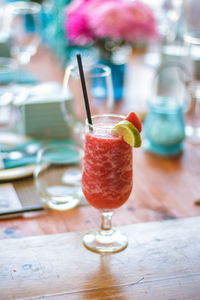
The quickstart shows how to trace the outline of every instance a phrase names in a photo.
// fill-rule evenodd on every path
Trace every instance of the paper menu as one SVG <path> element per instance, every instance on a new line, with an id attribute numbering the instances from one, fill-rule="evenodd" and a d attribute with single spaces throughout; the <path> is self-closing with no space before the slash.
<path id="1" fill-rule="evenodd" d="M 6 184 L 0 184 L 0 213 L 2 212 L 6 212 L 12 210 L 14 210 L 22 208 L 22 205 L 14 188 L 12 184 L 8 183 L 4 183 Z"/>

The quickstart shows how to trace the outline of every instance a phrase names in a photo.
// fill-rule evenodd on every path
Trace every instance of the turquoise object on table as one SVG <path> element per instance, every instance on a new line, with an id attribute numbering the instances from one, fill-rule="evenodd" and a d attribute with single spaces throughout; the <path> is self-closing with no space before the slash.
<path id="1" fill-rule="evenodd" d="M 10 159 L 5 159 L 3 160 L 4 168 L 7 169 L 18 167 L 19 167 L 32 164 L 36 163 L 36 156 L 34 155 L 28 155 L 30 156 L 25 156 L 19 159 L 12 160 Z"/>
<path id="2" fill-rule="evenodd" d="M 183 113 L 183 108 L 177 99 L 172 98 L 168 97 L 161 96 L 156 98 L 149 103 L 149 112 L 145 120 L 144 125 L 144 132 L 143 147 L 148 151 L 159 155 L 166 156 L 173 156 L 177 155 L 183 151 L 183 143 L 185 136 L 185 129 Z"/>
<path id="3" fill-rule="evenodd" d="M 23 84 L 34 84 L 38 83 L 37 77 L 36 79 L 35 76 L 28 72 L 19 70 L 12 70 L 14 71 L 6 72 L 1 72 L 0 75 L 0 84 L 16 83 Z"/>
<path id="4" fill-rule="evenodd" d="M 103 64 L 109 67 L 110 67 L 112 76 L 113 89 L 114 95 L 114 100 L 119 100 L 123 98 L 124 84 L 124 80 L 126 67 L 126 63 L 116 64 L 118 63 L 112 63 L 111 61 L 100 59 L 98 63 Z"/>
<path id="5" fill-rule="evenodd" d="M 22 157 L 16 159 L 8 158 L 4 158 L 3 161 L 4 168 L 7 169 L 24 166 L 27 165 L 34 164 L 36 163 L 37 153 L 39 151 L 40 147 L 44 147 L 46 145 L 56 145 L 56 146 L 60 145 L 62 151 L 62 146 L 65 145 L 74 145 L 73 141 L 69 140 L 52 140 L 48 141 L 40 140 L 32 140 L 27 142 L 21 143 L 19 144 L 14 147 L 12 147 L 1 144 L 0 145 L 1 150 L 3 156 L 3 153 L 10 153 L 14 151 L 21 151 L 22 153 Z M 32 154 L 25 153 L 26 148 L 30 146 L 37 144 L 39 149 Z M 72 156 L 76 156 L 76 152 L 72 153 L 72 150 L 68 153 L 70 160 Z M 66 152 L 65 155 L 66 157 Z"/>

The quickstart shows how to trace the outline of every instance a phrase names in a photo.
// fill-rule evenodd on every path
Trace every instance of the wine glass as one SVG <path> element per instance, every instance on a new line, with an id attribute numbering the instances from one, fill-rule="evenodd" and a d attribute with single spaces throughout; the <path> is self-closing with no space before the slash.
<path id="1" fill-rule="evenodd" d="M 118 135 L 112 134 L 112 128 L 119 122 L 125 119 L 125 117 L 119 115 L 106 114 L 102 115 L 97 115 L 92 117 L 93 126 L 86 121 L 84 154 L 82 170 L 82 188 L 86 199 L 92 206 L 101 211 L 102 221 L 100 230 L 95 230 L 85 234 L 83 238 L 83 243 L 89 250 L 100 253 L 109 253 L 118 252 L 126 248 L 128 244 L 127 237 L 120 232 L 112 229 L 111 221 L 113 212 L 112 211 L 122 205 L 127 201 L 132 190 L 132 147 L 124 141 L 122 137 Z"/>
<path id="2" fill-rule="evenodd" d="M 63 87 L 63 92 L 62 111 L 65 119 L 68 123 L 72 129 L 74 142 L 83 148 L 84 130 L 84 119 L 85 109 L 84 105 L 82 87 L 78 67 L 74 65 L 69 65 L 66 69 L 64 78 Z M 114 102 L 112 81 L 110 68 L 104 65 L 100 64 L 85 64 L 84 67 L 85 79 L 90 107 L 91 113 L 93 115 L 97 114 L 110 113 L 112 112 Z"/>
<path id="3" fill-rule="evenodd" d="M 41 16 L 40 18 L 41 5 L 37 3 L 31 2 L 19 1 L 9 3 L 6 7 L 5 13 L 5 17 L 10 21 L 6 23 L 9 27 L 10 33 L 10 51 L 12 56 L 17 60 L 20 65 L 28 64 L 31 58 L 37 51 L 40 41 Z"/>

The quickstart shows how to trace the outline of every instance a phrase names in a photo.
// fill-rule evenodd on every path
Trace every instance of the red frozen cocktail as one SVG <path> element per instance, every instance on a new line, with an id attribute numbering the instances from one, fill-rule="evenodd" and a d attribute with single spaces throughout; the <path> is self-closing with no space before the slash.
<path id="1" fill-rule="evenodd" d="M 94 127 L 93 131 L 87 131 L 85 138 L 85 143 L 83 167 L 82 184 L 83 192 L 88 202 L 96 208 L 105 210 L 117 208 L 123 204 L 128 198 L 132 189 L 132 147 L 123 140 L 122 136 L 112 133 L 113 124 L 111 122 L 110 127 L 104 123 L 105 124 L 96 124 L 97 128 Z"/>
<path id="2" fill-rule="evenodd" d="M 127 245 L 127 237 L 119 231 L 113 230 L 111 224 L 112 214 L 112 210 L 119 207 L 125 203 L 128 199 L 132 189 L 132 176 L 133 172 L 132 153 L 132 147 L 139 147 L 141 143 L 140 132 L 137 128 L 138 124 L 134 125 L 132 119 L 135 121 L 135 116 L 131 115 L 131 122 L 129 115 L 125 120 L 125 117 L 116 115 L 97 115 L 92 118 L 92 124 L 86 123 L 86 129 L 83 164 L 82 183 L 82 189 L 87 201 L 93 206 L 101 211 L 102 217 L 101 229 L 90 232 L 84 235 L 83 242 L 86 247 L 91 250 L 97 252 L 117 252 L 123 250 Z"/>

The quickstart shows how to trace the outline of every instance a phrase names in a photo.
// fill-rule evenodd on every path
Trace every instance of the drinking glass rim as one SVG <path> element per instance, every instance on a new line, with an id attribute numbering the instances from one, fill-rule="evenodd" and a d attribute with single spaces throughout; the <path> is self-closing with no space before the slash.
<path id="1" fill-rule="evenodd" d="M 109 118 L 118 118 L 119 120 L 119 122 L 125 120 L 126 117 L 124 115 L 116 114 L 98 114 L 100 115 L 95 115 L 91 116 L 92 120 L 99 117 L 102 118 L 108 117 Z M 88 118 L 87 117 L 85 122 L 86 126 L 87 126 L 92 129 L 97 128 L 102 128 L 102 126 L 98 126 L 98 124 L 91 124 L 88 122 Z M 106 129 L 110 130 L 111 129 L 110 125 L 109 127 L 105 126 L 103 127 L 104 131 Z"/>
<path id="2" fill-rule="evenodd" d="M 76 163 L 80 161 L 83 157 L 83 149 L 82 149 L 76 145 L 68 144 L 64 145 L 60 144 L 62 145 L 47 145 L 42 148 L 38 151 L 37 158 L 36 160 L 37 164 L 44 163 L 50 163 L 60 165 L 65 164 Z M 77 153 L 77 158 L 72 159 L 66 158 L 61 161 L 56 160 L 52 159 L 44 158 L 44 156 L 43 155 L 46 150 L 52 150 L 52 151 L 56 149 L 59 150 L 59 148 L 67 148 L 73 150 Z M 43 156 L 43 160 L 41 162 L 41 159 Z"/>
<path id="3" fill-rule="evenodd" d="M 101 64 L 89 64 L 82 67 L 86 70 L 87 70 L 87 67 L 90 71 L 93 68 L 98 68 L 102 70 L 103 70 L 102 73 L 95 74 L 91 74 L 90 72 L 89 76 L 85 71 L 85 74 L 84 74 L 86 78 L 93 78 L 106 77 L 110 75 L 111 75 L 111 71 L 109 67 L 105 65 Z M 70 65 L 66 68 L 69 68 L 72 73 L 73 77 L 80 77 L 79 76 L 79 70 L 78 66 Z M 74 72 L 74 70 L 77 70 L 77 72 Z M 77 73 L 77 76 L 76 75 Z"/>

